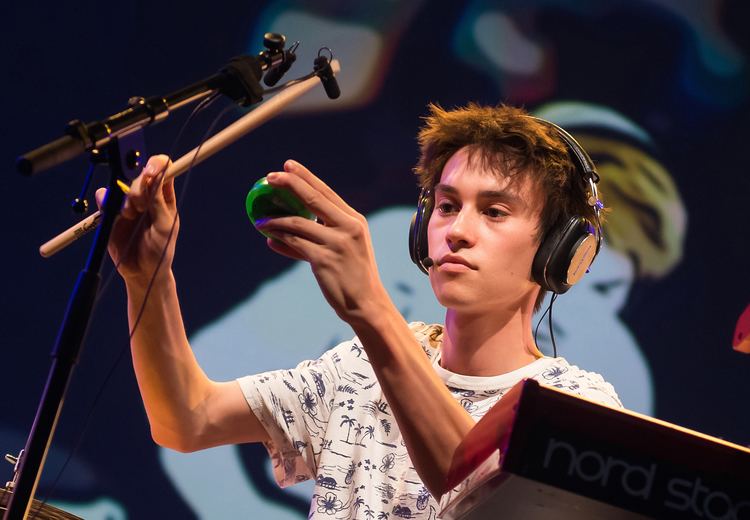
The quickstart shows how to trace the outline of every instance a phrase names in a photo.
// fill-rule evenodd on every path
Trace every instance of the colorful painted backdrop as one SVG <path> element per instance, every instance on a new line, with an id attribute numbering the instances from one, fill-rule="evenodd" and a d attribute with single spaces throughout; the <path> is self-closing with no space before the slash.
<path id="1" fill-rule="evenodd" d="M 602 174 L 602 189 L 613 211 L 606 231 L 607 247 L 583 283 L 555 303 L 555 327 L 560 355 L 613 381 L 627 407 L 745 445 L 750 444 L 749 386 L 750 357 L 731 350 L 735 322 L 750 300 L 747 155 L 750 82 L 750 12 L 743 1 L 640 0 L 636 1 L 553 0 L 364 2 L 234 1 L 164 5 L 135 1 L 38 4 L 13 0 L 4 9 L 2 43 L 5 124 L 0 151 L 4 244 L 2 258 L 0 449 L 13 454 L 23 446 L 49 365 L 49 352 L 90 238 L 47 260 L 37 256 L 37 246 L 77 220 L 68 207 L 82 185 L 86 164 L 82 158 L 28 180 L 13 171 L 14 156 L 59 136 L 68 119 L 99 119 L 124 107 L 129 96 L 164 94 L 216 71 L 233 55 L 259 52 L 265 31 L 277 31 L 302 44 L 289 78 L 309 72 L 318 49 L 327 45 L 341 61 L 341 99 L 332 102 L 318 92 L 178 181 L 182 226 L 175 266 L 186 324 L 197 355 L 211 377 L 226 378 L 293 365 L 352 335 L 325 305 L 306 266 L 271 254 L 244 215 L 244 196 L 255 180 L 292 157 L 310 166 L 359 211 L 369 215 L 383 280 L 407 320 L 441 321 L 426 280 L 408 260 L 405 235 L 417 192 L 411 169 L 418 154 L 414 136 L 429 101 L 449 107 L 470 101 L 519 104 L 568 128 L 592 154 Z M 116 276 L 103 293 L 65 407 L 39 491 L 53 502 L 90 519 L 151 518 L 305 518 L 309 485 L 280 491 L 271 480 L 264 450 L 256 446 L 225 447 L 184 456 L 153 445 L 128 358 L 124 290 Z M 192 121 L 179 144 L 173 141 L 187 113 L 178 112 L 145 133 L 150 151 L 183 153 L 197 144 L 223 103 L 219 103 Z M 221 120 L 227 123 L 242 114 L 234 109 Z M 538 339 L 549 353 L 548 333 Z M 95 184 L 105 183 L 105 173 L 98 171 Z M 0 478 L 11 478 L 9 464 Z"/>

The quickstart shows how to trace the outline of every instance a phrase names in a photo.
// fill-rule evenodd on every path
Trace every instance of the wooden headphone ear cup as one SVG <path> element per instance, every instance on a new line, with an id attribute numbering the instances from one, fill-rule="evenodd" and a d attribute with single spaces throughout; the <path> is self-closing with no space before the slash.
<path id="1" fill-rule="evenodd" d="M 560 294 L 567 292 L 584 274 L 596 255 L 597 241 L 595 236 L 590 232 L 591 226 L 585 218 L 575 215 L 563 224 L 554 226 L 552 230 L 546 235 L 539 247 L 532 264 L 532 275 L 534 279 L 543 289 Z"/>
<path id="2" fill-rule="evenodd" d="M 577 241 L 571 251 L 571 256 L 565 276 L 565 282 L 569 288 L 577 283 L 587 273 L 597 253 L 598 246 L 596 236 L 587 231 L 584 236 Z"/>

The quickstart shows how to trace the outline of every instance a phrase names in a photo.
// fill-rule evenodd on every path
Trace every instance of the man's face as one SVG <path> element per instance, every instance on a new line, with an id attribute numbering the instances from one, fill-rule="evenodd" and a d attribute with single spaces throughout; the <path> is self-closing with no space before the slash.
<path id="1" fill-rule="evenodd" d="M 490 309 L 508 309 L 523 305 L 528 298 L 535 298 L 539 287 L 531 278 L 531 265 L 538 246 L 537 234 L 542 202 L 539 190 L 528 177 L 516 182 L 483 168 L 481 160 L 468 161 L 468 150 L 464 148 L 454 154 L 446 164 L 435 190 L 435 206 L 428 225 L 429 254 L 435 265 L 430 270 L 430 282 L 439 302 L 445 307 L 466 312 L 486 312 Z"/>

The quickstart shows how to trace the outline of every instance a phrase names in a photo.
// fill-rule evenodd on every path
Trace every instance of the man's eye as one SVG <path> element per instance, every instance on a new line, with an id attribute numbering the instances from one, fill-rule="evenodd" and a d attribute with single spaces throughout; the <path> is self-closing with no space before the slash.
<path id="1" fill-rule="evenodd" d="M 446 214 L 450 213 L 454 211 L 455 207 L 452 203 L 446 202 L 442 202 L 437 205 L 438 212 L 442 214 Z"/>
<path id="2" fill-rule="evenodd" d="M 507 216 L 508 214 L 507 212 L 499 208 L 495 207 L 490 207 L 485 210 L 485 212 L 489 217 L 494 218 L 498 218 Z"/>

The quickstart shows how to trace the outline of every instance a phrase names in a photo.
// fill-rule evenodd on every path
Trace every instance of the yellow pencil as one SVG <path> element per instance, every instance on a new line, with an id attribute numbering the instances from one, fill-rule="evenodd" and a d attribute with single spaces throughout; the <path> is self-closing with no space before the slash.
<path id="1" fill-rule="evenodd" d="M 116 182 L 123 192 L 123 193 L 128 194 L 130 190 L 130 187 L 120 179 L 117 179 Z"/>

